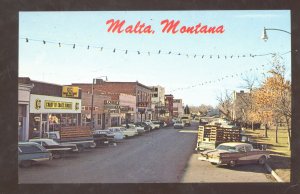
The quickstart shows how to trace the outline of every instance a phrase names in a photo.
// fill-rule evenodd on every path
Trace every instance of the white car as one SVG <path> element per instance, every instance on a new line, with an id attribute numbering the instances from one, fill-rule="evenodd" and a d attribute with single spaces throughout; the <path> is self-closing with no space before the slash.
<path id="1" fill-rule="evenodd" d="M 119 127 L 122 131 L 125 137 L 125 138 L 132 137 L 138 135 L 138 133 L 137 129 L 133 128 L 127 128 L 123 125 L 124 126 Z"/>
<path id="2" fill-rule="evenodd" d="M 160 125 L 158 124 L 154 124 L 152 121 L 148 120 L 144 122 L 149 125 L 150 125 L 152 129 L 159 129 L 160 127 Z"/>
<path id="3" fill-rule="evenodd" d="M 185 124 L 181 121 L 176 121 L 174 124 L 174 128 L 177 129 L 177 128 L 182 129 L 184 128 Z"/>
<path id="4" fill-rule="evenodd" d="M 150 121 L 145 121 L 143 122 L 150 126 L 151 130 L 155 129 L 155 125 Z"/>
<path id="5" fill-rule="evenodd" d="M 145 133 L 145 131 L 144 127 L 138 126 L 134 124 L 131 123 L 129 124 L 128 125 L 129 128 L 127 129 L 135 129 L 138 133 L 139 135 Z M 125 126 L 123 125 L 125 128 L 126 126 L 125 124 Z"/>
<path id="6" fill-rule="evenodd" d="M 125 137 L 124 133 L 122 132 L 124 131 L 119 128 L 121 127 L 109 127 L 108 130 L 109 131 L 114 134 L 114 140 L 117 141 L 122 141 Z"/>

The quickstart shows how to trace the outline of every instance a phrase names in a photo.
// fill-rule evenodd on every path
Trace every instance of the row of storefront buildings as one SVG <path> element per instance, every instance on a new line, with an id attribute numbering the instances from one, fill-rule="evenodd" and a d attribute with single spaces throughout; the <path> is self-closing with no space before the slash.
<path id="1" fill-rule="evenodd" d="M 89 126 L 95 129 L 104 129 L 111 126 L 118 126 L 127 123 L 148 120 L 153 120 L 177 117 L 183 113 L 183 104 L 182 99 L 174 99 L 172 94 L 165 95 L 165 89 L 161 86 L 147 86 L 137 82 L 110 82 L 99 79 L 94 79 L 92 83 L 73 83 L 69 85 L 60 85 L 32 80 L 27 77 L 19 77 L 18 92 L 18 127 L 19 141 L 25 141 L 31 138 L 40 136 L 45 132 L 59 129 L 60 127 L 71 126 Z"/>

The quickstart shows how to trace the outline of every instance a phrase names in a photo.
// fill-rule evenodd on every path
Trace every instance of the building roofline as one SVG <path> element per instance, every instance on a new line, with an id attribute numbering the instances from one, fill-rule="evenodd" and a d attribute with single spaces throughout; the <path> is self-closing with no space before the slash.
<path id="1" fill-rule="evenodd" d="M 53 83 L 52 83 L 41 81 L 33 80 L 28 77 L 17 77 L 23 79 L 28 79 L 30 83 L 39 83 L 52 85 L 59 86 L 64 86 L 62 85 L 57 84 Z M 19 82 L 20 83 L 24 84 L 25 83 Z"/>
<path id="2" fill-rule="evenodd" d="M 125 82 L 111 81 L 105 81 L 102 83 L 110 83 L 114 84 L 115 83 L 130 84 L 136 84 L 140 86 L 144 87 L 150 90 L 152 90 L 152 88 L 150 88 L 150 87 L 140 83 L 138 81 L 134 82 Z M 70 85 L 92 85 L 92 83 L 73 83 Z"/>

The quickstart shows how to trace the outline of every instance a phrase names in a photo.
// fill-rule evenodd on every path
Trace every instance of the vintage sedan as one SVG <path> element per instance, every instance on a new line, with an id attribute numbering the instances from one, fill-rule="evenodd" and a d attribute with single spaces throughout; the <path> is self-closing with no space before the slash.
<path id="1" fill-rule="evenodd" d="M 138 135 L 138 132 L 136 128 L 129 128 L 131 127 L 127 128 L 124 126 L 120 126 L 122 127 L 119 127 L 123 133 L 125 138 L 132 137 Z"/>
<path id="2" fill-rule="evenodd" d="M 217 146 L 217 148 L 213 150 L 207 150 L 203 152 L 200 153 L 200 157 L 197 159 L 207 161 L 213 164 L 220 165 L 228 165 L 231 167 L 241 164 L 257 163 L 262 165 L 270 158 L 269 151 L 264 150 L 254 149 L 252 145 L 248 143 L 232 142 L 228 143 L 223 143 Z"/>
<path id="3" fill-rule="evenodd" d="M 97 130 L 93 130 L 93 135 L 94 141 L 98 147 L 101 146 L 107 146 L 111 144 L 114 144 L 115 142 L 114 135 L 115 137 L 114 133 L 108 130 L 103 130 L 99 129 Z"/>
<path id="4" fill-rule="evenodd" d="M 42 146 L 40 144 L 33 142 L 19 142 L 18 145 L 18 163 L 20 167 L 29 167 L 33 164 L 38 162 L 52 160 L 52 154 Z"/>
<path id="5" fill-rule="evenodd" d="M 125 137 L 125 136 L 121 128 L 119 127 L 109 127 L 107 130 L 114 134 L 114 141 L 117 142 L 122 142 Z"/>
<path id="6" fill-rule="evenodd" d="M 176 121 L 173 126 L 174 126 L 174 129 L 180 128 L 178 129 L 183 129 L 185 125 L 182 121 Z"/>
<path id="7" fill-rule="evenodd" d="M 134 123 L 136 126 L 143 127 L 145 131 L 146 132 L 150 132 L 151 128 L 150 125 L 145 124 L 147 123 L 141 122 L 138 122 Z"/>
<path id="8" fill-rule="evenodd" d="M 30 139 L 29 142 L 34 142 L 39 144 L 45 148 L 50 152 L 52 153 L 53 157 L 53 158 L 58 159 L 56 158 L 61 158 L 61 156 L 67 153 L 78 152 L 78 148 L 77 148 L 76 144 L 64 143 L 59 143 L 52 139 L 44 138 L 40 138 L 38 139 Z"/>
<path id="9" fill-rule="evenodd" d="M 143 126 L 140 126 L 130 123 L 129 124 L 125 125 L 127 124 L 121 125 L 124 127 L 128 129 L 136 130 L 138 133 L 138 135 L 140 135 L 146 132 L 145 131 L 145 130 Z"/>

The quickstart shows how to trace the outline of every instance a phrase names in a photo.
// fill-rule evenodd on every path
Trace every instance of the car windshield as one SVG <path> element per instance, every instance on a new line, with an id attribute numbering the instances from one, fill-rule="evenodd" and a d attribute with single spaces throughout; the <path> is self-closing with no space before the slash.
<path id="1" fill-rule="evenodd" d="M 235 151 L 236 150 L 234 146 L 220 145 L 219 146 L 218 145 L 216 149 L 219 150 L 231 151 Z"/>
<path id="2" fill-rule="evenodd" d="M 179 121 L 174 122 L 176 123 L 180 123 L 181 124 L 183 122 Z"/>
<path id="3" fill-rule="evenodd" d="M 183 117 L 180 119 L 188 119 L 188 117 Z"/>

